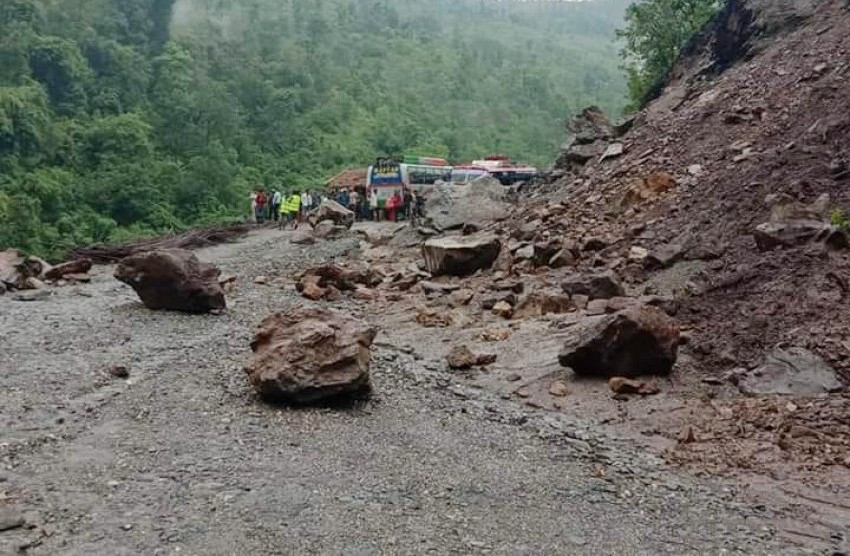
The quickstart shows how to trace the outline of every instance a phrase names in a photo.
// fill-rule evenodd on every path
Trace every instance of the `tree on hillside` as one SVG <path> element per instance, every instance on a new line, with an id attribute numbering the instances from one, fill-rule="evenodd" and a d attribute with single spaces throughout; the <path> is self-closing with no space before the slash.
<path id="1" fill-rule="evenodd" d="M 627 74 L 632 108 L 638 108 L 660 90 L 681 50 L 694 35 L 700 31 L 720 7 L 721 1 L 717 0 L 640 0 L 626 9 L 626 27 L 617 31 L 617 36 L 626 42 L 622 52 L 625 61 L 624 68 Z"/>

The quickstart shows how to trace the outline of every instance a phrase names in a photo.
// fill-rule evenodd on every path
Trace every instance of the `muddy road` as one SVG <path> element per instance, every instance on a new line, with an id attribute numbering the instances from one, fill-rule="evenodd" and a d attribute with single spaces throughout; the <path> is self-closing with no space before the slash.
<path id="1" fill-rule="evenodd" d="M 225 315 L 197 316 L 150 312 L 140 304 L 132 290 L 111 278 L 112 268 L 97 267 L 92 284 L 54 289 L 50 299 L 27 303 L 0 296 L 0 516 L 25 519 L 26 525 L 0 532 L 0 553 L 20 551 L 33 554 L 413 554 L 425 553 L 562 554 L 647 554 L 798 553 L 805 549 L 777 535 L 777 510 L 743 495 L 740 484 L 696 477 L 672 468 L 633 442 L 616 439 L 594 420 L 521 405 L 447 371 L 426 348 L 403 343 L 374 313 L 365 316 L 384 328 L 376 341 L 373 398 L 344 407 L 297 409 L 264 405 L 250 388 L 243 371 L 253 327 L 270 311 L 305 302 L 294 290 L 289 277 L 294 270 L 342 256 L 359 245 L 354 238 L 293 247 L 282 232 L 262 230 L 237 243 L 200 250 L 197 255 L 240 277 Z M 364 307 L 345 299 L 331 305 L 362 316 Z M 125 366 L 130 376 L 116 378 L 110 370 Z M 265 286 L 253 281 L 259 275 L 270 278 Z"/>

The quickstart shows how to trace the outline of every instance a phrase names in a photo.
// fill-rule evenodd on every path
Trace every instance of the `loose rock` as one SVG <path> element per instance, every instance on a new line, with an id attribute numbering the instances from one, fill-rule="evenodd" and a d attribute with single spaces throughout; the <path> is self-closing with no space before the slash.
<path id="1" fill-rule="evenodd" d="M 567 340 L 559 356 L 561 366 L 570 367 L 578 375 L 603 376 L 612 377 L 621 376 L 630 378 L 644 374 L 669 374 L 676 360 L 679 341 L 679 327 L 673 319 L 655 307 L 642 306 L 631 308 L 613 315 L 590 317 L 576 326 L 574 335 Z"/>
<path id="2" fill-rule="evenodd" d="M 220 270 L 213 265 L 200 262 L 195 255 L 186 250 L 170 249 L 142 253 L 122 259 L 115 272 L 115 277 L 133 288 L 147 308 L 154 310 L 170 310 L 194 313 L 202 313 L 226 309 L 225 293 L 218 281 Z"/>
<path id="3" fill-rule="evenodd" d="M 296 308 L 267 317 L 261 324 L 251 344 L 254 355 L 245 370 L 258 393 L 267 400 L 307 404 L 330 398 L 364 392 L 370 389 L 369 367 L 371 359 L 371 346 L 377 331 L 366 323 L 342 313 L 321 308 Z"/>
<path id="4" fill-rule="evenodd" d="M 786 349 L 777 348 L 767 356 L 764 363 L 759 367 L 739 377 L 738 388 L 746 394 L 759 395 L 772 394 L 810 396 L 839 391 L 842 385 L 835 372 L 821 357 L 806 349 L 798 347 L 791 347 Z"/>
<path id="5" fill-rule="evenodd" d="M 625 292 L 615 273 L 611 272 L 592 275 L 579 275 L 570 278 L 562 284 L 563 290 L 570 295 L 584 295 L 588 296 L 590 300 L 599 299 L 606 299 L 617 296 L 624 296 Z"/>
<path id="6" fill-rule="evenodd" d="M 423 254 L 428 271 L 434 276 L 445 275 L 465 276 L 473 273 L 478 270 L 490 268 L 498 256 L 501 248 L 501 241 L 495 235 L 477 235 L 475 236 L 462 236 L 433 239 L 426 241 L 423 246 Z"/>

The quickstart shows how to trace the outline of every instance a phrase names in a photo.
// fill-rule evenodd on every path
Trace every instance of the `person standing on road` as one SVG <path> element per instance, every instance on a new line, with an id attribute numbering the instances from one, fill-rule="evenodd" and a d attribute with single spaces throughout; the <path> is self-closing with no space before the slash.
<path id="1" fill-rule="evenodd" d="M 404 188 L 402 196 L 402 214 L 404 219 L 410 220 L 412 217 L 412 212 L 411 210 L 413 202 L 412 190 L 409 188 Z"/>
<path id="2" fill-rule="evenodd" d="M 359 196 L 358 192 L 354 189 L 352 189 L 349 196 L 349 202 L 347 208 L 352 211 L 355 215 L 355 220 L 358 220 L 358 210 Z"/>
<path id="3" fill-rule="evenodd" d="M 263 189 L 259 189 L 256 200 L 256 215 L 258 224 L 263 224 L 265 221 L 268 199 L 267 195 Z"/>
<path id="4" fill-rule="evenodd" d="M 396 222 L 398 221 L 398 212 L 402 205 L 403 201 L 401 195 L 397 189 L 390 198 L 387 203 L 387 218 L 389 221 Z"/>
<path id="5" fill-rule="evenodd" d="M 369 208 L 371 212 L 372 218 L 375 222 L 380 221 L 379 206 L 379 201 L 377 191 L 375 188 L 372 188 L 369 195 Z"/>
<path id="6" fill-rule="evenodd" d="M 257 223 L 257 205 L 256 200 L 258 196 L 258 191 L 255 189 L 250 192 L 251 212 L 250 217 L 252 222 Z"/>
<path id="7" fill-rule="evenodd" d="M 309 190 L 305 190 L 301 195 L 301 210 L 302 220 L 306 215 L 306 213 L 312 209 L 313 201 L 312 195 Z"/>
<path id="8" fill-rule="evenodd" d="M 280 215 L 280 209 L 282 202 L 283 197 L 281 192 L 276 189 L 273 192 L 270 207 L 270 219 L 273 219 L 276 223 L 279 219 Z"/>
<path id="9" fill-rule="evenodd" d="M 293 229 L 297 223 L 300 223 L 301 217 L 300 213 L 301 207 L 301 191 L 294 191 L 285 204 L 287 204 L 288 218 L 293 225 Z"/>

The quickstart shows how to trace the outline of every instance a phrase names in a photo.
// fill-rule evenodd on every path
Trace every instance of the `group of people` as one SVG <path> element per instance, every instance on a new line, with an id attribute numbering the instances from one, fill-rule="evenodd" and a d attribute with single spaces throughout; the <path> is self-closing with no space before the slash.
<path id="1" fill-rule="evenodd" d="M 251 192 L 252 220 L 260 225 L 266 222 L 278 222 L 281 228 L 300 223 L 305 214 L 317 207 L 327 197 L 354 212 L 357 220 L 389 221 L 396 222 L 403 220 L 415 222 L 423 215 L 424 196 L 409 188 L 395 191 L 381 206 L 377 190 L 373 188 L 367 192 L 364 188 L 341 188 L 334 191 L 328 196 L 317 192 L 295 190 L 288 195 L 277 189 L 267 191 L 262 187 Z"/>
<path id="2" fill-rule="evenodd" d="M 396 222 L 400 220 L 414 221 L 423 214 L 424 197 L 412 189 L 406 187 L 401 191 L 397 190 L 387 199 L 382 208 L 376 188 L 371 188 L 367 193 L 365 188 L 358 189 L 354 188 L 341 188 L 332 193 L 331 198 L 338 203 L 354 212 L 357 220 L 389 221 Z"/>
<path id="3" fill-rule="evenodd" d="M 252 217 L 255 222 L 262 224 L 267 221 L 278 222 L 281 228 L 291 224 L 293 225 L 301 221 L 302 215 L 320 204 L 322 197 L 309 191 L 303 192 L 296 190 L 287 195 L 276 189 L 268 191 L 262 188 L 258 188 L 251 193 Z"/>

